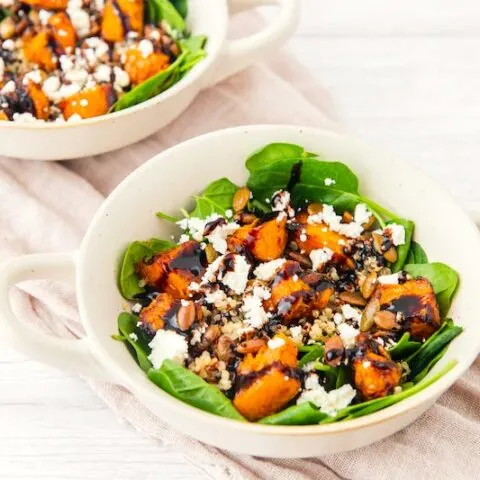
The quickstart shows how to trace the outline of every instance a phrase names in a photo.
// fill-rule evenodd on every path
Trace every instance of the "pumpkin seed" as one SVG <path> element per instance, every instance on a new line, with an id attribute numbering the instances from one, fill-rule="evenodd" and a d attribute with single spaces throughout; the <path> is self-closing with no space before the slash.
<path id="1" fill-rule="evenodd" d="M 232 358 L 234 354 L 232 350 L 233 341 L 229 337 L 225 335 L 221 335 L 217 342 L 216 349 L 216 353 L 219 360 L 223 361 L 228 363 Z"/>
<path id="2" fill-rule="evenodd" d="M 245 187 L 242 187 L 235 192 L 233 199 L 232 205 L 235 212 L 239 212 L 243 210 L 247 205 L 250 198 L 251 193 L 249 189 Z"/>
<path id="3" fill-rule="evenodd" d="M 342 340 L 339 335 L 334 335 L 329 337 L 325 343 L 325 347 L 324 358 L 326 363 L 333 367 L 337 367 L 341 362 L 343 357 L 344 351 L 344 346 Z"/>
<path id="4" fill-rule="evenodd" d="M 353 220 L 353 216 L 350 212 L 346 211 L 345 210 L 342 217 L 343 223 L 351 223 Z"/>
<path id="5" fill-rule="evenodd" d="M 396 324 L 396 317 L 395 313 L 385 310 L 377 312 L 374 316 L 374 321 L 376 325 L 380 328 L 384 330 L 390 330 L 394 328 Z"/>
<path id="6" fill-rule="evenodd" d="M 385 259 L 386 260 L 390 263 L 392 263 L 392 264 L 396 262 L 398 257 L 397 250 L 394 246 L 392 246 L 383 255 Z"/>
<path id="7" fill-rule="evenodd" d="M 361 307 L 366 305 L 368 303 L 367 302 L 359 292 L 353 292 L 345 291 L 339 294 L 339 298 L 343 301 L 352 305 L 359 306 Z"/>
<path id="8" fill-rule="evenodd" d="M 374 247 L 375 249 L 378 253 L 383 255 L 383 243 L 384 239 L 382 235 L 379 235 L 378 233 L 374 233 L 372 234 Z"/>
<path id="9" fill-rule="evenodd" d="M 312 203 L 308 205 L 307 210 L 308 214 L 310 215 L 314 215 L 319 213 L 323 211 L 323 205 L 319 203 Z"/>
<path id="10" fill-rule="evenodd" d="M 369 219 L 368 221 L 361 225 L 363 226 L 364 230 L 368 230 L 372 228 L 375 223 L 376 219 L 376 217 L 372 214 Z"/>
<path id="11" fill-rule="evenodd" d="M 205 251 L 207 261 L 209 264 L 213 263 L 218 256 L 218 253 L 217 253 L 212 245 L 213 244 L 207 244 Z"/>
<path id="12" fill-rule="evenodd" d="M 377 276 L 376 272 L 372 272 L 367 275 L 360 289 L 362 296 L 366 299 L 370 298 L 370 297 L 373 293 L 374 292 L 377 280 Z"/>
<path id="13" fill-rule="evenodd" d="M 189 302 L 185 304 L 182 300 L 182 305 L 177 313 L 177 323 L 180 329 L 184 331 L 188 330 L 192 325 L 195 319 L 196 315 L 196 311 L 195 304 L 191 301 L 187 301 Z"/>
<path id="14" fill-rule="evenodd" d="M 243 342 L 238 345 L 236 350 L 240 353 L 244 354 L 253 353 L 257 353 L 265 344 L 266 346 L 266 342 L 264 339 L 256 338 L 254 339 L 248 340 Z"/>
<path id="15" fill-rule="evenodd" d="M 360 322 L 360 330 L 363 332 L 370 330 L 374 324 L 374 318 L 375 314 L 379 311 L 380 307 L 380 302 L 376 299 L 372 299 L 367 305 L 364 310 Z"/>
<path id="16" fill-rule="evenodd" d="M 289 252 L 288 252 L 287 256 L 293 260 L 297 261 L 298 263 L 304 267 L 308 268 L 312 268 L 312 263 L 309 257 L 303 254 L 297 252 L 291 251 Z"/>
<path id="17" fill-rule="evenodd" d="M 214 342 L 219 338 L 221 334 L 221 330 L 219 326 L 217 325 L 210 325 L 204 334 L 204 339 L 208 344 L 212 344 Z"/>
<path id="18" fill-rule="evenodd" d="M 234 220 L 243 225 L 246 225 L 251 224 L 257 220 L 257 218 L 253 213 L 245 212 L 239 212 L 234 215 Z"/>

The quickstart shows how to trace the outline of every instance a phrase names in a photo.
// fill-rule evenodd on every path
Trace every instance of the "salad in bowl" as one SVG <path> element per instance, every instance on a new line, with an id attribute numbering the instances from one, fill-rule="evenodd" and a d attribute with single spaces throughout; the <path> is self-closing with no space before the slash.
<path id="1" fill-rule="evenodd" d="M 292 143 L 271 143 L 252 153 L 245 162 L 249 175 L 245 185 L 238 185 L 224 177 L 212 182 L 194 197 L 193 209 L 157 213 L 159 220 L 175 223 L 179 233 L 169 238 L 138 239 L 129 245 L 121 260 L 117 286 L 130 306 L 118 316 L 118 331 L 112 338 L 123 342 L 139 366 L 159 388 L 191 406 L 238 421 L 275 425 L 308 425 L 344 422 L 384 409 L 422 391 L 456 365 L 455 359 L 428 375 L 463 329 L 447 317 L 460 278 L 454 269 L 444 263 L 430 262 L 422 246 L 415 241 L 415 223 L 361 194 L 358 177 L 346 164 L 322 160 L 318 155 Z"/>

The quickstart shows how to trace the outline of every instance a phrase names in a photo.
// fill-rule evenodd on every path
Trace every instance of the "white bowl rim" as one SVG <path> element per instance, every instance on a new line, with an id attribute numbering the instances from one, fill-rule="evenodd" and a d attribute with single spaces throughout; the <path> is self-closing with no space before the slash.
<path id="1" fill-rule="evenodd" d="M 148 398 L 150 402 L 158 401 L 159 395 L 169 404 L 168 408 L 180 415 L 189 416 L 193 421 L 195 416 L 205 424 L 212 423 L 219 427 L 233 428 L 241 432 L 280 436 L 310 436 L 329 435 L 357 430 L 379 424 L 404 414 L 418 407 L 427 406 L 429 400 L 433 401 L 450 387 L 470 366 L 480 352 L 480 335 L 478 338 L 476 348 L 472 348 L 468 356 L 457 359 L 456 365 L 439 379 L 421 391 L 395 404 L 368 415 L 354 419 L 329 424 L 309 425 L 266 425 L 257 423 L 243 422 L 219 416 L 191 406 L 172 396 L 158 387 L 153 392 L 149 387 L 154 384 L 145 377 L 146 383 L 130 378 L 108 354 L 104 353 L 102 345 L 97 339 L 91 324 L 87 321 L 84 325 L 88 340 L 94 353 L 108 369 L 118 371 L 126 387 L 131 389 L 134 394 L 139 393 L 140 398 Z M 349 135 L 313 127 L 304 127 L 297 125 L 264 124 L 260 125 L 246 125 L 218 130 L 191 138 L 159 153 L 128 175 L 110 194 L 96 213 L 86 233 L 79 251 L 77 275 L 77 288 L 82 285 L 82 266 L 86 260 L 86 245 L 93 239 L 97 224 L 101 222 L 108 205 L 121 195 L 124 187 L 135 181 L 136 174 L 149 169 L 155 162 L 160 162 L 174 150 L 183 148 L 188 144 L 202 141 L 207 137 L 215 137 L 230 133 L 246 133 L 250 130 L 261 131 L 270 131 L 274 129 L 276 133 L 289 132 L 294 130 L 351 142 L 366 149 L 372 149 L 369 145 Z M 480 232 L 470 218 L 458 205 L 451 195 L 443 189 L 420 169 L 394 158 L 389 154 L 393 166 L 411 170 L 423 183 L 428 189 L 435 190 L 448 199 L 458 211 L 458 215 L 466 224 L 470 224 L 472 232 L 480 241 Z M 81 318 L 87 318 L 86 308 L 82 297 L 77 297 Z"/>
<path id="2" fill-rule="evenodd" d="M 114 121 L 118 118 L 136 113 L 137 112 L 152 107 L 165 100 L 174 96 L 181 90 L 187 87 L 199 79 L 213 64 L 221 52 L 221 47 L 215 52 L 207 52 L 207 56 L 198 63 L 181 79 L 171 87 L 150 99 L 133 106 L 117 112 L 108 113 L 94 117 L 83 119 L 79 121 L 59 123 L 51 122 L 44 122 L 22 123 L 9 121 L 0 122 L 0 129 L 13 129 L 46 130 L 54 130 L 83 127 L 108 121 Z M 228 28 L 226 3 L 222 2 L 224 9 L 224 15 L 226 19 L 222 31 L 222 37 L 224 42 Z"/>

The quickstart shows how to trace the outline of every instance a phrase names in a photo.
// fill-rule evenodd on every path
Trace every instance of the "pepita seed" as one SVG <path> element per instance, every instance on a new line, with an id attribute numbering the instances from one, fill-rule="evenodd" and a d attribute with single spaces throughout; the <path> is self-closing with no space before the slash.
<path id="1" fill-rule="evenodd" d="M 207 262 L 210 264 L 214 262 L 218 256 L 218 254 L 215 250 L 212 244 L 207 244 L 207 246 L 205 247 L 205 251 Z"/>
<path id="2" fill-rule="evenodd" d="M 325 362 L 331 366 L 336 367 L 341 363 L 343 357 L 344 351 L 344 346 L 341 338 L 337 335 L 332 335 L 334 336 L 329 337 L 325 343 L 325 347 L 324 358 Z"/>
<path id="3" fill-rule="evenodd" d="M 229 337 L 225 335 L 221 335 L 218 340 L 216 347 L 216 351 L 218 359 L 228 363 L 231 358 L 232 358 L 234 354 L 232 350 L 233 341 Z"/>
<path id="4" fill-rule="evenodd" d="M 214 342 L 219 338 L 221 334 L 221 330 L 219 326 L 217 325 L 210 325 L 207 329 L 204 334 L 204 339 L 208 344 L 212 344 Z"/>
<path id="5" fill-rule="evenodd" d="M 312 203 L 308 205 L 307 210 L 308 214 L 310 215 L 314 215 L 319 213 L 323 211 L 323 205 L 319 203 Z"/>
<path id="6" fill-rule="evenodd" d="M 235 212 L 239 212 L 243 210 L 247 205 L 250 198 L 250 191 L 247 187 L 242 187 L 235 192 L 233 199 L 232 205 Z"/>
<path id="7" fill-rule="evenodd" d="M 394 328 L 396 324 L 396 317 L 395 313 L 385 310 L 377 312 L 374 316 L 374 321 L 376 325 L 380 328 L 384 330 L 390 330 Z"/>
<path id="8" fill-rule="evenodd" d="M 311 271 L 302 276 L 302 281 L 308 285 L 315 285 L 319 283 L 322 279 L 322 275 L 317 272 L 315 272 Z"/>
<path id="9" fill-rule="evenodd" d="M 183 304 L 179 309 L 177 313 L 177 323 L 180 329 L 184 331 L 188 330 L 192 325 L 195 319 L 196 314 L 196 310 L 195 305 L 192 301 L 189 301 L 188 304 Z"/>
<path id="10" fill-rule="evenodd" d="M 364 310 L 360 322 L 360 331 L 365 332 L 372 328 L 374 324 L 374 318 L 375 314 L 379 311 L 380 307 L 380 302 L 376 299 L 372 299 L 367 305 Z"/>
<path id="11" fill-rule="evenodd" d="M 293 260 L 297 261 L 301 266 L 308 268 L 312 268 L 312 263 L 309 257 L 305 255 L 298 252 L 297 252 L 292 251 L 288 252 L 287 256 Z"/>
<path id="12" fill-rule="evenodd" d="M 362 296 L 366 299 L 370 298 L 373 293 L 374 292 L 377 280 L 377 276 L 376 272 L 370 272 L 365 279 L 362 285 L 361 285 L 360 289 Z"/>
<path id="13" fill-rule="evenodd" d="M 353 216 L 350 212 L 346 211 L 345 210 L 342 217 L 343 223 L 351 223 L 353 220 Z"/>
<path id="14" fill-rule="evenodd" d="M 366 305 L 368 303 L 367 302 L 359 292 L 355 292 L 346 291 L 339 293 L 339 298 L 343 301 L 352 305 L 361 307 Z"/>
<path id="15" fill-rule="evenodd" d="M 372 214 L 367 222 L 366 221 L 363 225 L 364 230 L 368 230 L 372 228 L 375 223 L 376 219 L 376 217 Z"/>
<path id="16" fill-rule="evenodd" d="M 392 246 L 385 252 L 383 256 L 384 256 L 385 260 L 392 264 L 396 262 L 398 258 L 397 249 L 393 246 Z"/>
<path id="17" fill-rule="evenodd" d="M 257 220 L 257 218 L 253 213 L 245 212 L 239 212 L 234 215 L 234 220 L 243 225 L 247 225 L 251 224 Z"/>
<path id="18" fill-rule="evenodd" d="M 240 353 L 244 354 L 253 353 L 257 353 L 265 344 L 266 346 L 266 342 L 264 339 L 256 338 L 254 339 L 248 340 L 243 342 L 238 345 L 236 350 Z"/>
<path id="19" fill-rule="evenodd" d="M 374 247 L 377 252 L 378 253 L 383 255 L 383 240 L 384 242 L 383 236 L 378 234 L 379 233 L 374 233 L 372 234 Z"/>
<path id="20" fill-rule="evenodd" d="M 0 24 L 0 37 L 3 39 L 8 39 L 14 36 L 15 32 L 15 24 L 14 20 L 10 17 L 6 17 Z"/>

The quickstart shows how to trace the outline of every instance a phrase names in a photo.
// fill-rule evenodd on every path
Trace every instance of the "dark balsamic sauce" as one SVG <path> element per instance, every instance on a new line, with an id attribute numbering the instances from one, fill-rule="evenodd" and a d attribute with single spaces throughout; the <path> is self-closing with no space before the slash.
<path id="1" fill-rule="evenodd" d="M 206 262 L 205 254 L 197 242 L 193 242 L 180 250 L 178 255 L 172 260 L 169 266 L 169 271 L 177 269 L 190 271 L 193 275 L 198 276 L 203 272 Z"/>
<path id="2" fill-rule="evenodd" d="M 218 217 L 218 218 L 206 224 L 204 229 L 203 236 L 205 237 L 209 235 L 218 227 L 227 224 L 227 221 L 222 217 Z"/>
<path id="3" fill-rule="evenodd" d="M 302 161 L 295 163 L 292 167 L 289 180 L 287 186 L 286 185 L 286 190 L 290 192 L 293 190 L 296 185 L 296 184 L 300 182 L 302 166 Z"/>
<path id="4" fill-rule="evenodd" d="M 122 11 L 119 5 L 118 0 L 112 0 L 112 5 L 116 13 L 120 20 L 125 34 L 131 30 L 130 20 L 128 16 Z"/>

